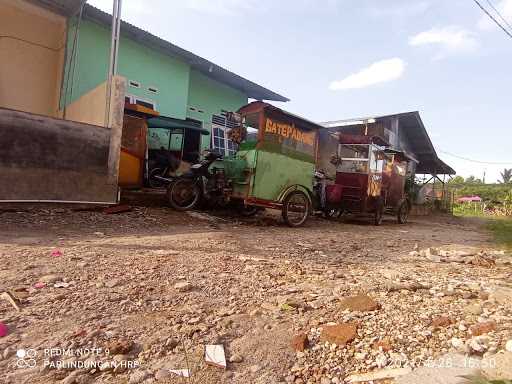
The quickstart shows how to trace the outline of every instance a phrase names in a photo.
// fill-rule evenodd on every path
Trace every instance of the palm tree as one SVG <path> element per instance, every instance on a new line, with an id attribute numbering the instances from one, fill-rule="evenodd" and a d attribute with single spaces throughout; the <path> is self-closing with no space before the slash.
<path id="1" fill-rule="evenodd" d="M 505 168 L 503 172 L 500 173 L 503 181 L 499 181 L 499 183 L 507 184 L 512 182 L 512 167 L 511 169 L 507 169 Z"/>

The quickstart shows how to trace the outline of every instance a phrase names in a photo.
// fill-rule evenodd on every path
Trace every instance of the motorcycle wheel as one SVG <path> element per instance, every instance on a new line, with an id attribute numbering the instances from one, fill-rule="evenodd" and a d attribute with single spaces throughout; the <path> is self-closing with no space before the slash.
<path id="1" fill-rule="evenodd" d="M 156 178 L 154 177 L 157 176 L 162 176 L 164 169 L 162 168 L 154 168 L 150 170 L 148 178 L 148 183 L 151 189 L 152 188 L 159 189 L 164 187 L 164 185 L 163 181 Z"/>
<path id="2" fill-rule="evenodd" d="M 173 208 L 179 211 L 185 211 L 194 209 L 197 206 L 201 199 L 201 190 L 199 186 L 195 181 L 191 179 L 175 179 L 169 186 L 167 190 L 167 197 L 170 204 Z"/>

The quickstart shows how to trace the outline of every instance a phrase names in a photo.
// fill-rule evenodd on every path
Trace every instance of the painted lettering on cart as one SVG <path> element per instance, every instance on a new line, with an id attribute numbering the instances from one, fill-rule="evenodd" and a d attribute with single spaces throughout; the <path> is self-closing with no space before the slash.
<path id="1" fill-rule="evenodd" d="M 266 133 L 270 133 L 278 135 L 283 139 L 291 139 L 295 141 L 303 143 L 307 145 L 313 146 L 315 138 L 315 132 L 305 132 L 300 130 L 294 126 L 288 124 L 275 122 L 267 117 L 266 121 L 265 130 Z"/>

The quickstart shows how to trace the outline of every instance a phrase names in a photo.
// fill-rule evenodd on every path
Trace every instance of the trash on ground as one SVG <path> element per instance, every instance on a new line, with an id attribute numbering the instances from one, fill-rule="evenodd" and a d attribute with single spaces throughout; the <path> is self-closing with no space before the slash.
<path id="1" fill-rule="evenodd" d="M 205 362 L 208 364 L 219 367 L 225 369 L 227 365 L 226 363 L 226 359 L 223 345 L 205 345 Z"/>
<path id="2" fill-rule="evenodd" d="M 186 378 L 190 377 L 190 370 L 188 369 L 181 369 L 177 370 L 169 370 L 169 372 L 176 375 L 180 377 L 184 377 Z"/>
<path id="3" fill-rule="evenodd" d="M 0 337 L 4 337 L 7 336 L 8 332 L 8 328 L 4 323 L 0 322 Z"/>
<path id="4" fill-rule="evenodd" d="M 52 251 L 51 254 L 52 257 L 61 257 L 63 255 L 62 251 L 61 251 L 57 249 L 56 249 Z"/>
<path id="5" fill-rule="evenodd" d="M 45 283 L 41 282 L 36 282 L 33 287 L 37 289 L 41 289 L 45 287 L 46 285 Z"/>

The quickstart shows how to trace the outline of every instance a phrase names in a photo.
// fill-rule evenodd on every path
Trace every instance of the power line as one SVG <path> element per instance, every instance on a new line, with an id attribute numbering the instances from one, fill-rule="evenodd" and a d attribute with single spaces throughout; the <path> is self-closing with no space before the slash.
<path id="1" fill-rule="evenodd" d="M 442 153 L 453 157 L 471 162 L 476 163 L 488 165 L 512 165 L 512 162 L 491 162 L 476 160 L 461 156 L 453 154 L 449 152 L 441 150 L 438 151 Z"/>
<path id="2" fill-rule="evenodd" d="M 485 9 L 478 0 L 473 0 L 481 10 L 499 26 L 511 39 L 512 37 L 512 33 L 509 32 L 502 24 L 498 22 L 498 20 Z"/>
<path id="3" fill-rule="evenodd" d="M 512 30 L 512 28 L 511 24 L 510 24 L 493 4 L 491 1 L 492 0 L 486 0 L 486 1 L 489 5 L 496 13 L 505 24 Z"/>

